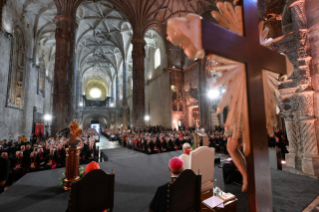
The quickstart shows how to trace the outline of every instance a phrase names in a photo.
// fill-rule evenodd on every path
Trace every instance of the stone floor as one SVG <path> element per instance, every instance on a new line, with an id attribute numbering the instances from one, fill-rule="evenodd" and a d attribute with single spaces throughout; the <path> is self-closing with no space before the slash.
<path id="1" fill-rule="evenodd" d="M 100 140 L 100 142 L 96 145 L 100 147 L 100 150 L 107 149 L 111 149 L 120 147 L 118 141 L 109 141 L 105 136 L 101 135 Z M 314 199 L 314 201 L 310 204 L 309 205 L 303 212 L 319 212 L 319 195 L 318 197 Z M 218 156 L 227 157 L 229 157 L 229 155 L 228 155 L 217 153 Z"/>

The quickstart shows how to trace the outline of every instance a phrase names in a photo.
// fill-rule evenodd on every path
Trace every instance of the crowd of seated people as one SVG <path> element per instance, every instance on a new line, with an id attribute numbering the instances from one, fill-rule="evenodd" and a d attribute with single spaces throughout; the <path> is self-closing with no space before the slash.
<path id="1" fill-rule="evenodd" d="M 224 128 L 220 127 L 221 126 L 216 126 L 214 130 L 207 133 L 209 137 L 209 147 L 214 147 L 216 152 L 221 153 L 228 154 L 227 147 L 227 138 L 224 134 Z"/>
<path id="2" fill-rule="evenodd" d="M 111 129 L 109 129 L 101 128 L 101 134 L 108 138 L 111 141 L 118 141 L 120 132 L 119 130 Z"/>
<path id="3" fill-rule="evenodd" d="M 0 141 L 0 151 L 1 157 L 7 159 L 8 169 L 8 177 L 6 181 L 6 185 L 11 185 L 18 180 L 28 172 L 34 172 L 44 170 L 59 168 L 65 166 L 66 150 L 69 146 L 67 137 L 58 135 L 56 139 L 52 137 L 47 138 L 46 140 L 35 143 L 31 146 L 30 142 L 26 139 L 23 141 L 19 138 L 17 142 L 4 140 L 5 141 Z M 97 132 L 91 129 L 83 130 L 83 134 L 78 137 L 80 141 L 79 146 L 81 150 L 80 155 L 80 164 L 85 164 L 94 161 L 98 161 L 98 154 L 95 143 Z M 1 173 L 4 170 L 0 170 Z"/>
<path id="4" fill-rule="evenodd" d="M 141 152 L 148 154 L 154 154 L 164 152 L 172 151 L 181 150 L 184 143 L 189 143 L 191 147 L 193 144 L 193 129 L 183 130 L 178 131 L 175 129 L 168 129 L 158 126 L 154 126 L 152 127 L 148 127 L 143 130 L 136 131 L 132 130 L 127 130 L 121 131 L 117 130 L 105 129 L 102 128 L 102 132 L 107 138 L 111 138 L 118 141 L 121 146 Z M 209 146 L 215 148 L 217 152 L 222 152 L 227 154 L 227 150 L 226 146 L 227 142 L 227 138 L 223 134 L 223 128 L 218 126 L 211 132 L 206 133 L 209 137 Z"/>
<path id="5" fill-rule="evenodd" d="M 107 136 L 109 138 L 114 138 L 124 147 L 148 154 L 154 154 L 164 152 L 180 150 L 182 149 L 182 145 L 186 142 L 192 145 L 192 135 L 190 131 L 178 131 L 170 129 L 165 129 L 159 126 L 154 127 L 148 127 L 143 130 L 136 131 L 130 130 L 125 130 L 121 132 L 117 130 L 103 129 L 102 130 Z"/>

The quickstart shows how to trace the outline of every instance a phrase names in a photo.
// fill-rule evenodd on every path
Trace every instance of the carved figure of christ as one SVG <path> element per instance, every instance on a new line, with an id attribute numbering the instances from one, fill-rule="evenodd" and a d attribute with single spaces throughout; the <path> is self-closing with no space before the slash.
<path id="1" fill-rule="evenodd" d="M 245 72 L 242 76 L 245 83 L 243 90 L 248 93 L 239 92 L 238 95 L 248 99 L 240 106 L 244 113 L 242 118 L 243 132 L 242 138 L 244 145 L 244 151 L 247 163 L 248 185 L 249 211 L 273 211 L 272 204 L 271 182 L 269 164 L 268 147 L 266 125 L 266 117 L 264 95 L 264 87 L 263 82 L 266 82 L 264 78 L 269 75 L 264 70 L 270 71 L 280 74 L 286 74 L 286 62 L 285 57 L 275 52 L 260 45 L 260 38 L 258 26 L 257 4 L 257 0 L 243 0 L 243 22 L 244 36 L 241 36 L 224 28 L 204 20 L 197 20 L 194 15 L 189 15 L 187 24 L 178 28 L 181 30 L 189 33 L 174 31 L 170 37 L 170 32 L 168 32 L 169 39 L 174 43 L 178 43 L 184 49 L 186 54 L 192 58 L 200 57 L 204 54 L 214 54 L 234 60 L 245 64 Z M 196 39 L 198 32 L 197 30 L 201 30 L 201 39 Z M 184 40 L 180 39 L 183 36 Z M 265 89 L 266 94 L 268 89 Z M 245 114 L 247 118 L 245 121 Z"/>

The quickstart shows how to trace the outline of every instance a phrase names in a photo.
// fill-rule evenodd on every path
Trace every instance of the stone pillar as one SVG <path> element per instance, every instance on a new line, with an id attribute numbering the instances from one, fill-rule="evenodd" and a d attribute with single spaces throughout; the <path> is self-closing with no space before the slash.
<path id="1" fill-rule="evenodd" d="M 298 145 L 298 139 L 299 131 L 298 124 L 296 124 L 296 122 L 292 120 L 285 120 L 285 124 L 288 138 L 289 144 L 288 150 L 289 152 L 290 153 L 286 154 L 286 165 L 290 167 L 296 168 L 296 162 L 295 162 Z"/>
<path id="2" fill-rule="evenodd" d="M 81 108 L 80 103 L 81 101 L 83 105 L 82 96 L 82 87 L 81 78 L 81 74 L 82 73 L 78 72 L 77 79 L 77 84 L 76 91 L 77 89 L 76 95 L 77 93 L 76 98 L 76 104 L 77 112 L 76 116 L 79 122 L 79 123 L 83 120 L 80 120 L 81 114 L 80 116 L 81 110 L 82 106 Z"/>
<path id="3" fill-rule="evenodd" d="M 312 85 L 315 92 L 314 95 L 314 113 L 315 117 L 319 117 L 319 21 L 318 23 L 319 18 L 319 14 L 318 10 L 319 6 L 319 1 L 309 1 L 309 0 L 305 2 L 306 9 L 307 25 L 309 31 L 309 35 L 310 51 L 312 58 L 310 65 L 310 71 L 312 79 Z M 318 120 L 314 122 L 315 129 L 317 140 L 319 137 L 319 122 Z M 319 176 L 317 172 L 316 176 Z M 319 170 L 316 171 L 319 172 Z"/>
<path id="4" fill-rule="evenodd" d="M 2 30 L 2 18 L 3 14 L 2 14 L 4 6 L 5 6 L 7 0 L 0 0 L 0 30 Z"/>
<path id="5" fill-rule="evenodd" d="M 114 83 L 112 80 L 111 89 L 111 97 L 112 103 L 114 101 L 115 97 L 114 86 L 115 88 Z"/>
<path id="6" fill-rule="evenodd" d="M 133 49 L 132 55 L 133 63 L 133 98 L 132 119 L 133 128 L 140 129 L 144 127 L 145 105 L 145 89 L 144 70 L 145 46 L 145 42 L 143 36 L 141 36 L 137 38 L 136 37 L 132 39 Z"/>
<path id="7" fill-rule="evenodd" d="M 127 91 L 128 75 L 128 67 L 126 62 L 123 62 L 123 99 L 122 103 L 123 107 L 123 129 L 127 129 L 128 127 L 128 108 L 127 96 L 128 89 Z"/>
<path id="8" fill-rule="evenodd" d="M 286 126 L 289 144 L 288 153 L 286 157 L 287 166 L 295 168 L 299 172 L 303 172 L 307 174 L 319 176 L 318 134 L 319 130 L 317 118 L 319 114 L 318 109 L 318 100 L 319 82 L 318 84 L 319 75 L 316 69 L 316 65 L 319 58 L 314 60 L 314 56 L 319 56 L 317 47 L 319 46 L 318 36 L 317 21 L 313 21 L 319 17 L 315 8 L 318 8 L 319 2 L 307 0 L 289 0 L 285 6 L 282 16 L 282 29 L 284 35 L 276 39 L 267 45 L 273 49 L 286 55 L 294 66 L 294 71 L 289 77 L 287 81 L 283 82 L 279 87 L 280 91 L 279 106 L 281 110 L 281 114 L 285 119 Z"/>
<path id="9" fill-rule="evenodd" d="M 120 86 L 118 72 L 116 75 L 116 107 L 118 107 L 119 109 L 120 105 L 120 87 L 119 89 Z"/>
<path id="10" fill-rule="evenodd" d="M 205 70 L 206 72 L 206 58 L 205 58 L 199 61 L 199 103 L 200 123 L 200 127 L 205 129 L 206 132 L 210 130 L 210 121 L 209 119 L 210 115 L 209 104 L 209 100 L 207 97 L 206 77 Z"/>
<path id="11" fill-rule="evenodd" d="M 75 49 L 73 49 L 74 53 L 73 55 L 74 55 L 72 59 L 73 65 L 73 70 L 72 70 L 74 73 L 73 80 L 72 97 L 73 102 L 72 107 L 72 119 L 76 119 L 77 117 L 77 113 L 78 105 L 79 105 L 77 101 L 77 91 L 78 79 L 78 75 L 80 75 L 80 73 L 78 73 L 76 59 L 76 53 Z M 76 32 L 75 33 L 76 35 Z"/>
<path id="12" fill-rule="evenodd" d="M 55 60 L 54 81 L 53 108 L 53 114 L 52 133 L 54 136 L 56 132 L 68 126 L 68 125 L 72 120 L 72 107 L 73 103 L 72 98 L 72 92 L 74 80 L 73 58 L 74 54 L 75 30 L 77 27 L 76 20 L 76 16 L 75 16 L 77 8 L 82 1 L 68 0 L 62 0 L 58 1 L 55 1 L 56 3 L 58 14 L 55 18 L 56 28 L 56 56 Z"/>

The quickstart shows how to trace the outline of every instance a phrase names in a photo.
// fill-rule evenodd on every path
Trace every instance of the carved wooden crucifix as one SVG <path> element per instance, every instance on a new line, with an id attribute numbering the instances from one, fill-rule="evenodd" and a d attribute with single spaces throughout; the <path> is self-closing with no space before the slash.
<path id="1" fill-rule="evenodd" d="M 248 109 L 250 140 L 250 153 L 247 157 L 248 187 L 249 211 L 273 211 L 272 206 L 271 179 L 269 166 L 268 145 L 266 128 L 265 109 L 263 87 L 262 70 L 266 70 L 282 74 L 286 74 L 286 62 L 285 57 L 267 48 L 260 45 L 258 23 L 257 4 L 257 0 L 243 0 L 243 7 L 244 36 L 240 36 L 228 30 L 202 19 L 202 45 L 206 53 L 211 53 L 215 54 L 244 63 L 246 67 L 248 102 Z"/>
<path id="2" fill-rule="evenodd" d="M 173 19 L 168 22 L 168 39 L 172 42 L 181 46 L 190 58 L 203 57 L 204 53 L 217 55 L 237 61 L 245 64 L 246 68 L 242 80 L 244 88 L 240 94 L 234 97 L 243 99 L 245 112 L 239 111 L 247 118 L 243 118 L 243 130 L 244 148 L 247 164 L 248 181 L 249 211 L 255 212 L 256 211 L 272 211 L 271 177 L 270 176 L 265 110 L 264 92 L 263 77 L 263 70 L 271 71 L 275 73 L 282 74 L 286 74 L 286 60 L 283 56 L 260 45 L 259 27 L 257 9 L 257 0 L 243 0 L 243 12 L 244 36 L 239 35 L 222 27 L 201 19 L 196 15 L 190 14 L 183 18 L 177 18 Z M 238 133 L 240 119 L 237 114 L 237 129 L 233 136 Z M 247 91 L 247 95 L 241 95 Z M 247 100 L 241 96 L 247 96 Z M 228 2 L 228 9 L 231 7 Z M 267 127 L 269 127 L 269 122 L 267 122 Z M 226 16 L 227 11 L 224 10 Z M 241 19 L 241 15 L 237 19 Z M 233 14 L 227 16 L 232 16 Z"/>

